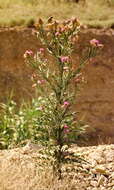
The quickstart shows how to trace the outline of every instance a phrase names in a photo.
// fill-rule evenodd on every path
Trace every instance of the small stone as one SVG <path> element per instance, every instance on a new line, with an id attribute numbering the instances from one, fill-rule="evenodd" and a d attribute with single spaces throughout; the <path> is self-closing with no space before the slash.
<path id="1" fill-rule="evenodd" d="M 106 178 L 102 175 L 101 175 L 98 180 L 98 184 L 97 185 L 98 187 L 104 183 L 105 179 Z"/>
<path id="2" fill-rule="evenodd" d="M 93 167 L 97 166 L 97 162 L 98 161 L 94 160 L 92 162 L 92 167 Z"/>
<path id="3" fill-rule="evenodd" d="M 104 187 L 100 187 L 100 190 L 106 190 L 106 188 Z"/>
<path id="4" fill-rule="evenodd" d="M 106 155 L 106 161 L 109 162 L 113 162 L 114 160 L 114 151 L 110 152 L 111 151 L 108 152 L 107 150 Z"/>
<path id="5" fill-rule="evenodd" d="M 106 162 L 105 158 L 101 157 L 103 158 L 101 158 L 96 162 L 99 164 L 105 164 Z"/>
<path id="6" fill-rule="evenodd" d="M 96 187 L 97 187 L 97 181 L 91 181 L 90 184 L 91 186 Z"/>
<path id="7" fill-rule="evenodd" d="M 95 169 L 91 169 L 92 174 L 96 174 L 97 173 Z"/>
<path id="8" fill-rule="evenodd" d="M 107 172 L 105 168 L 100 166 L 96 168 L 95 167 L 95 171 L 98 173 L 103 174 L 107 174 Z"/>
<path id="9" fill-rule="evenodd" d="M 108 184 L 108 187 L 113 187 L 114 189 L 114 180 L 113 182 Z M 113 189 L 112 188 L 112 190 L 113 190 Z"/>
<path id="10" fill-rule="evenodd" d="M 112 173 L 110 177 L 112 181 L 113 179 L 114 181 L 114 173 Z"/>

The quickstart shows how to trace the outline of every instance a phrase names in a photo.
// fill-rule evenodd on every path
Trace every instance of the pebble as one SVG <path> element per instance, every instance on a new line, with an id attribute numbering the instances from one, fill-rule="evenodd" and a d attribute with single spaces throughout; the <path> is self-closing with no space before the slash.
<path id="1" fill-rule="evenodd" d="M 96 187 L 97 187 L 97 181 L 91 181 L 90 184 L 91 186 Z"/>

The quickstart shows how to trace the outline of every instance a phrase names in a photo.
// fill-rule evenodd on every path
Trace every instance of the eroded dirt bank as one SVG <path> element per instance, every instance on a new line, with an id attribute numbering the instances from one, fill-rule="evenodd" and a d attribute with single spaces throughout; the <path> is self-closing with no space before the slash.
<path id="1" fill-rule="evenodd" d="M 96 135 L 105 135 L 111 138 L 111 142 L 114 143 L 114 30 L 102 30 L 90 29 L 82 32 L 80 40 L 80 52 L 83 47 L 90 39 L 95 38 L 99 40 L 104 44 L 104 48 L 100 56 L 94 59 L 92 64 L 87 66 L 85 70 L 86 79 L 88 81 L 81 93 L 79 98 L 79 102 L 76 106 L 82 111 L 82 115 L 86 118 L 84 120 L 88 122 L 91 126 L 97 129 L 97 130 L 93 135 L 96 139 Z M 32 29 L 13 29 L 1 29 L 0 32 L 0 100 L 5 101 L 8 94 L 11 89 L 14 89 L 15 97 L 18 100 L 22 98 L 26 99 L 32 97 L 33 91 L 31 87 L 31 83 L 30 76 L 32 72 L 25 64 L 23 59 L 23 55 L 26 49 L 37 50 L 41 45 L 34 35 L 32 33 Z M 74 57 L 75 60 L 75 54 Z"/>

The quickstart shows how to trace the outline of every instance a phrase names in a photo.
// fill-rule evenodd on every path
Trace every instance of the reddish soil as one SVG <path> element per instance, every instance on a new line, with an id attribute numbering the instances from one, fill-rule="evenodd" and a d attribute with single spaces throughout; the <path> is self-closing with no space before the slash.
<path id="1" fill-rule="evenodd" d="M 97 130 L 91 134 L 91 143 L 95 145 L 96 141 L 92 139 L 98 139 L 105 140 L 110 138 L 110 142 L 114 144 L 114 30 L 109 29 L 107 30 L 88 29 L 81 32 L 80 43 L 79 47 L 81 53 L 81 50 L 87 43 L 90 39 L 95 38 L 99 40 L 104 44 L 104 48 L 100 55 L 92 61 L 92 64 L 88 65 L 85 70 L 85 75 L 87 80 L 87 84 L 85 84 L 84 88 L 81 92 L 79 99 L 79 103 L 75 106 L 82 112 L 82 116 L 84 116 L 84 120 L 91 126 Z M 0 100 L 5 102 L 10 91 L 14 89 L 15 96 L 15 100 L 19 101 L 23 98 L 27 100 L 27 99 L 32 97 L 34 93 L 31 87 L 31 83 L 30 76 L 32 72 L 24 63 L 23 55 L 26 49 L 31 49 L 36 51 L 41 45 L 40 43 L 33 34 L 31 29 L 6 28 L 0 30 L 0 87 Z M 73 57 L 75 61 L 76 56 L 75 51 Z"/>

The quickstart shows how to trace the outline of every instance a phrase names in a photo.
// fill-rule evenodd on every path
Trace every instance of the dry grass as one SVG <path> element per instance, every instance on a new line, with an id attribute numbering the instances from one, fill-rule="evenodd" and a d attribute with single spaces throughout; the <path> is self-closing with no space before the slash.
<path id="1" fill-rule="evenodd" d="M 114 24 L 114 8 L 113 3 L 109 5 L 107 2 L 109 0 L 86 0 L 86 4 L 84 6 L 83 3 L 78 4 L 74 3 L 65 3 L 64 0 L 60 0 L 63 2 L 59 3 L 59 0 L 4 0 L 0 0 L 0 26 L 4 27 L 5 26 L 11 26 L 22 25 L 26 26 L 31 24 L 31 22 L 35 21 L 40 17 L 44 18 L 45 19 L 50 16 L 52 15 L 57 19 L 63 20 L 71 17 L 74 16 L 78 17 L 82 22 L 83 23 L 93 27 L 109 27 Z"/>

